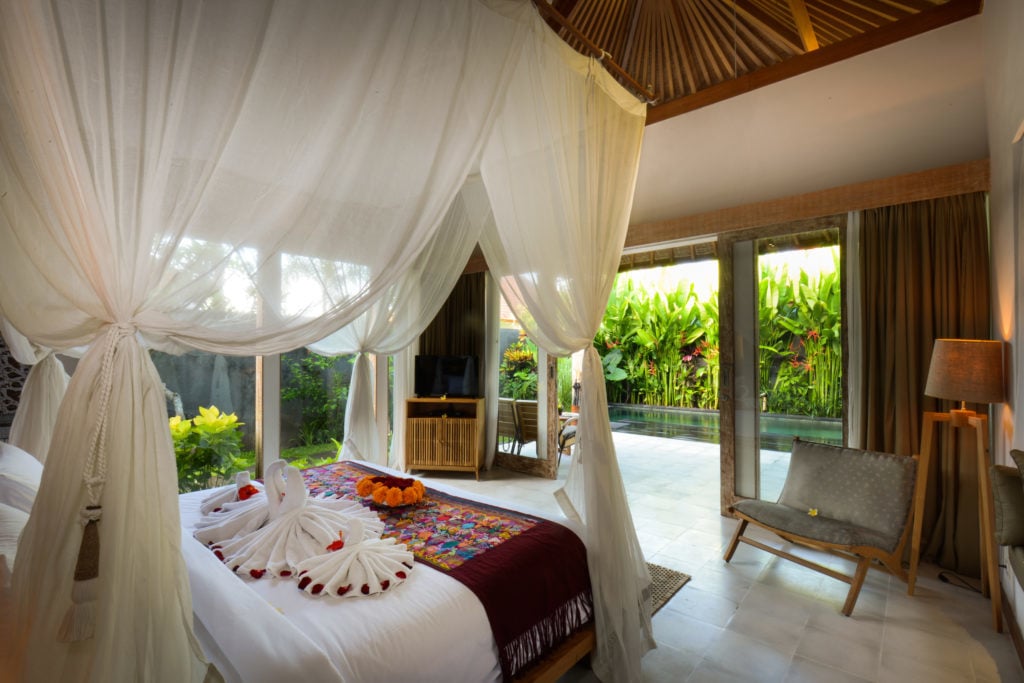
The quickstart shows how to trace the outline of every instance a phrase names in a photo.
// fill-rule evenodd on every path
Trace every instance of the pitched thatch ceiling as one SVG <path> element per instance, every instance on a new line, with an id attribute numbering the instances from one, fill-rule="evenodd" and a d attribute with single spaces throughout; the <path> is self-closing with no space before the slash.
<path id="1" fill-rule="evenodd" d="M 982 0 L 535 0 L 545 17 L 562 38 L 583 53 L 605 52 L 609 69 L 627 87 L 646 90 L 652 102 L 647 121 L 653 123 L 912 36 L 980 13 Z"/>

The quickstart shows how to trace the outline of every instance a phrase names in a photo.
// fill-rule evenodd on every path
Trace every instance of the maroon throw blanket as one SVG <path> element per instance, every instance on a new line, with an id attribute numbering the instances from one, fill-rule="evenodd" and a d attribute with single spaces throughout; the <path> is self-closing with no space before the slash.
<path id="1" fill-rule="evenodd" d="M 354 492 L 360 478 L 385 474 L 365 464 L 347 461 L 302 471 L 311 495 L 335 495 L 359 500 L 376 510 L 385 524 L 384 536 L 406 544 L 418 561 L 454 577 L 473 591 L 483 605 L 499 650 L 499 661 L 506 681 L 527 669 L 589 621 L 593 616 L 592 596 L 584 544 L 571 530 L 553 521 L 447 494 L 427 487 L 423 502 L 398 509 L 372 505 Z"/>

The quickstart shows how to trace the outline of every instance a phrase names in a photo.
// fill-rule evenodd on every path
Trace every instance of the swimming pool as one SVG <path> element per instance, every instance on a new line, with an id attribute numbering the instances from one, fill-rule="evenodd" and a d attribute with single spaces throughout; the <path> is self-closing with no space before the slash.
<path id="1" fill-rule="evenodd" d="M 609 416 L 613 431 L 669 438 L 696 440 L 712 443 L 720 443 L 719 411 L 709 410 L 615 404 L 609 404 Z M 842 445 L 842 420 L 838 418 L 816 418 L 790 415 L 762 414 L 760 418 L 761 436 L 761 448 L 771 450 L 790 451 L 793 436 L 797 436 L 809 440 Z"/>

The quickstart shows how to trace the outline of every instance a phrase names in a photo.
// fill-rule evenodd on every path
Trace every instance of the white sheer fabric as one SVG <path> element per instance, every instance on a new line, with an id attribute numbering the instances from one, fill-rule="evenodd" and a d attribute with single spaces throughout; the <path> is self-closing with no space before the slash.
<path id="1" fill-rule="evenodd" d="M 50 349 L 34 344 L 12 327 L 6 319 L 0 319 L 0 330 L 13 358 L 22 365 L 32 365 L 21 393 L 17 410 L 11 426 L 8 442 L 31 454 L 45 464 L 58 412 L 70 378 L 54 352 Z"/>
<path id="2" fill-rule="evenodd" d="M 482 170 L 501 235 L 492 235 L 488 258 L 523 324 L 547 351 L 561 356 L 588 345 L 601 317 L 623 241 L 643 126 L 643 106 L 622 92 L 594 62 L 579 57 L 551 35 L 528 3 L 355 0 L 343 2 L 115 0 L 0 0 L 0 311 L 34 343 L 58 349 L 88 345 L 62 404 L 37 501 L 22 539 L 13 581 L 20 638 L 8 671 L 30 680 L 190 680 L 202 675 L 201 655 L 192 635 L 191 599 L 181 555 L 175 472 L 162 385 L 144 347 L 247 355 L 280 353 L 324 338 L 357 319 L 418 263 L 501 114 L 502 122 Z M 614 458 L 593 349 L 583 379 L 592 397 L 581 406 L 587 533 L 598 611 L 598 673 L 604 680 L 636 680 L 651 621 L 637 601 L 645 573 Z M 79 513 L 86 503 L 102 503 L 93 639 L 70 644 L 57 642 L 56 633 L 67 610 L 81 537 Z"/>
<path id="3" fill-rule="evenodd" d="M 584 478 L 585 497 L 575 499 L 576 513 L 584 522 L 595 599 L 597 650 L 591 663 L 597 676 L 604 681 L 640 681 L 640 657 L 653 646 L 650 606 L 642 595 L 651 582 L 634 528 L 612 443 L 600 358 L 591 343 L 604 313 L 624 242 L 637 171 L 646 107 L 623 90 L 594 60 L 580 56 L 539 26 L 531 33 L 508 90 L 506 107 L 485 149 L 481 168 L 496 224 L 482 236 L 483 253 L 509 305 L 529 336 L 548 353 L 563 356 L 586 347 L 579 426 L 578 458 L 574 457 L 569 479 Z M 571 480 L 561 498 L 578 496 L 580 488 Z"/>
<path id="4" fill-rule="evenodd" d="M 477 242 L 487 214 L 483 184 L 478 176 L 468 180 L 452 203 L 439 229 L 408 270 L 364 313 L 350 324 L 308 348 L 321 355 L 359 354 L 352 376 L 346 408 L 343 458 L 368 460 L 384 465 L 388 464 L 387 454 L 379 443 L 375 422 L 372 373 L 368 353 L 387 355 L 396 353 L 411 344 L 435 317 L 456 283 Z"/>
<path id="5" fill-rule="evenodd" d="M 90 345 L 67 391 L 34 510 L 25 531 L 13 580 L 22 631 L 14 670 L 30 680 L 190 680 L 202 658 L 191 634 L 191 601 L 180 553 L 174 464 L 161 383 L 141 343 L 172 352 L 190 348 L 245 355 L 282 352 L 322 338 L 355 319 L 416 260 L 478 157 L 519 44 L 520 19 L 468 2 L 285 2 L 238 0 L 213 3 L 120 0 L 110 2 L 1 0 L 0 39 L 0 310 L 33 342 L 55 348 Z M 84 504 L 102 502 L 94 638 L 81 643 L 58 643 L 55 638 L 68 606 L 80 538 L 79 513 Z M 265 274 L 282 275 L 268 287 Z"/>

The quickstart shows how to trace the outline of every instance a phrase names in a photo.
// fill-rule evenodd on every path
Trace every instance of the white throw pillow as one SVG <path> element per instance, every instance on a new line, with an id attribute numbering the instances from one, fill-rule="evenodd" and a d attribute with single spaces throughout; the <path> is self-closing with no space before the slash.
<path id="1" fill-rule="evenodd" d="M 42 475 L 43 465 L 31 455 L 21 449 L 9 444 L 0 442 L 0 502 L 26 512 L 30 512 Z"/>
<path id="2" fill-rule="evenodd" d="M 27 513 L 19 509 L 0 503 L 0 556 L 6 557 L 8 567 L 13 569 L 19 537 L 29 517 Z"/>

